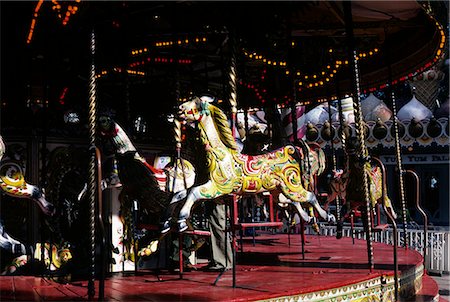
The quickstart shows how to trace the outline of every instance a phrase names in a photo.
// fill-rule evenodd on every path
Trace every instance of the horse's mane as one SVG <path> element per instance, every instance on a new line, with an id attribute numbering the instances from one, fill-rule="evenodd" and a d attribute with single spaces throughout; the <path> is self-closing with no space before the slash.
<path id="1" fill-rule="evenodd" d="M 211 113 L 211 116 L 213 120 L 220 137 L 221 141 L 225 144 L 225 146 L 233 150 L 238 150 L 238 147 L 232 133 L 230 126 L 229 127 L 227 116 L 217 107 L 211 104 L 209 104 L 209 109 Z"/>

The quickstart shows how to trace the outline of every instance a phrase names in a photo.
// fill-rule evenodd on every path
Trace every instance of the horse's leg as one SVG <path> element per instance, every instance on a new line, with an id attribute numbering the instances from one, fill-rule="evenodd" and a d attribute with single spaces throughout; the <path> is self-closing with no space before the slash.
<path id="1" fill-rule="evenodd" d="M 3 226 L 0 221 L 0 249 L 3 249 L 8 251 L 12 253 L 13 254 L 26 254 L 26 249 L 25 245 L 11 237 L 4 229 L 4 226 Z"/>
<path id="2" fill-rule="evenodd" d="M 336 236 L 337 239 L 341 239 L 343 236 L 343 225 L 345 218 L 350 212 L 350 207 L 348 203 L 342 198 L 342 194 L 341 196 L 342 204 L 340 209 L 341 213 L 339 221 L 337 221 L 337 225 Z"/>
<path id="3" fill-rule="evenodd" d="M 306 200 L 308 202 L 315 208 L 321 217 L 325 220 L 329 222 L 335 223 L 336 221 L 335 217 L 333 214 L 329 214 L 323 209 L 321 207 L 315 195 L 311 192 L 307 191 Z"/>
<path id="4" fill-rule="evenodd" d="M 325 203 L 323 207 L 325 209 L 323 210 L 328 210 L 328 208 L 329 204 L 337 198 L 337 192 L 336 192 L 334 187 L 332 187 L 331 192 L 331 193 L 327 195 L 327 198 Z"/>
<path id="5" fill-rule="evenodd" d="M 301 202 L 292 201 L 282 194 L 280 194 L 279 197 L 278 197 L 281 203 L 289 203 L 294 205 L 298 212 L 298 213 L 303 220 L 308 223 L 313 219 L 315 218 L 308 215 L 308 214 L 303 208 L 300 203 Z"/>
<path id="6" fill-rule="evenodd" d="M 162 218 L 162 228 L 161 233 L 164 234 L 168 232 L 171 228 L 171 223 L 172 219 L 175 215 L 176 209 L 179 204 L 179 202 L 186 198 L 187 194 L 187 190 L 182 190 L 174 194 L 174 195 Z"/>
<path id="7" fill-rule="evenodd" d="M 188 227 L 186 221 L 190 216 L 193 207 L 196 201 L 203 199 L 213 199 L 222 195 L 229 193 L 229 192 L 225 193 L 219 192 L 215 187 L 215 186 L 210 179 L 209 181 L 202 185 L 195 187 L 191 188 L 190 192 L 188 194 L 185 202 L 183 206 L 180 211 L 179 216 L 178 222 L 179 226 L 179 231 L 181 232 L 185 231 Z M 210 195 L 208 197 L 202 194 L 201 192 L 210 192 Z"/>

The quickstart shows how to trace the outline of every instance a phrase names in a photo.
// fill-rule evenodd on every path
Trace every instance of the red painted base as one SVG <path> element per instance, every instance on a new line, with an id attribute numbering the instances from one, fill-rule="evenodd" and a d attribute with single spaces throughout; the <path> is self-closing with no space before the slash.
<path id="1" fill-rule="evenodd" d="M 239 301 L 258 300 L 316 292 L 334 288 L 338 288 L 393 274 L 392 246 L 374 243 L 374 270 L 370 272 L 367 265 L 366 241 L 356 240 L 354 246 L 350 238 L 337 239 L 330 237 L 307 236 L 305 259 L 302 259 L 300 240 L 300 234 L 291 235 L 291 242 L 289 246 L 286 234 L 277 235 L 261 235 L 256 237 L 256 246 L 252 246 L 252 238 L 246 238 L 244 244 L 244 253 L 238 253 L 238 263 L 236 273 L 236 288 L 232 288 L 232 271 L 225 272 L 215 286 L 213 284 L 218 274 L 212 272 L 194 271 L 184 273 L 182 280 L 177 273 L 163 272 L 158 276 L 151 272 L 139 271 L 139 275 L 124 276 L 120 274 L 107 278 L 105 285 L 106 300 L 133 301 Z M 21 276 L 1 276 L 0 281 L 0 301 L 19 300 L 87 300 L 87 281 L 63 285 L 37 277 Z M 398 248 L 398 257 L 399 269 L 406 274 L 420 269 L 423 260 L 420 254 L 414 251 Z M 98 295 L 98 282 L 96 282 L 96 295 Z M 432 296 L 431 292 L 426 296 Z"/>

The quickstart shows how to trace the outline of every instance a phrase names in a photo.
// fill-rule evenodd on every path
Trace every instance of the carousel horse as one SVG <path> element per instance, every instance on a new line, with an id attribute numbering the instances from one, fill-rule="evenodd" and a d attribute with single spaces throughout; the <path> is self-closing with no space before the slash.
<path id="1" fill-rule="evenodd" d="M 229 194 L 243 195 L 248 194 L 257 194 L 267 191 L 273 193 L 274 199 L 284 203 L 292 203 L 305 221 L 310 222 L 315 218 L 309 216 L 302 208 L 301 203 L 308 203 L 313 205 L 323 219 L 334 222 L 335 218 L 321 208 L 315 195 L 305 189 L 302 183 L 301 166 L 301 149 L 291 145 L 285 146 L 274 151 L 259 155 L 252 156 L 239 153 L 225 114 L 217 107 L 210 103 L 208 99 L 195 97 L 179 106 L 179 118 L 190 124 L 197 123 L 200 131 L 200 139 L 206 150 L 209 175 L 209 180 L 203 184 L 175 194 L 171 203 L 176 203 L 185 197 L 185 201 L 180 211 L 178 222 L 180 233 L 188 228 L 187 220 L 195 203 L 200 200 L 213 199 Z M 171 221 L 166 221 L 164 227 L 169 226 Z"/>
<path id="2" fill-rule="evenodd" d="M 144 157 L 139 154 L 128 136 L 121 126 L 119 125 L 111 118 L 107 116 L 100 116 L 98 129 L 101 137 L 109 139 L 112 144 L 115 154 L 121 157 L 128 157 L 146 167 L 156 179 L 159 187 L 163 191 L 174 193 L 190 187 L 194 184 L 195 178 L 195 169 L 189 161 L 183 159 L 179 160 L 173 165 L 168 165 L 162 169 L 159 169 L 147 163 Z"/>
<path id="3" fill-rule="evenodd" d="M 195 168 L 190 162 L 184 159 L 178 159 L 172 164 L 166 165 L 163 169 L 159 169 L 149 164 L 144 157 L 139 154 L 128 136 L 121 126 L 114 121 L 110 116 L 104 115 L 100 115 L 98 125 L 98 135 L 111 145 L 118 162 L 118 169 L 120 181 L 123 187 L 119 197 L 121 201 L 122 217 L 125 221 L 125 233 L 127 233 L 131 217 L 131 202 L 137 198 L 140 202 L 140 207 L 146 211 L 149 215 L 150 220 L 161 222 L 165 220 L 165 217 L 175 215 L 179 207 L 174 204 L 168 204 L 174 194 L 192 187 L 196 178 Z M 163 235 L 157 240 L 154 241 L 148 246 L 152 248 L 145 248 L 138 252 L 138 256 L 148 256 L 156 251 L 159 243 L 163 239 Z M 165 236 L 170 229 L 170 227 L 162 232 Z"/>
<path id="4" fill-rule="evenodd" d="M 373 208 L 378 203 L 384 203 L 387 208 L 391 210 L 393 217 L 398 218 L 392 206 L 390 199 L 387 195 L 384 201 L 382 199 L 382 179 L 381 168 L 377 166 L 372 166 L 369 161 L 362 163 L 356 151 L 358 150 L 358 142 L 356 137 L 352 137 L 348 139 L 347 148 L 347 162 L 344 170 L 333 171 L 333 177 L 330 183 L 330 190 L 324 208 L 327 209 L 329 204 L 339 196 L 342 201 L 342 209 L 341 221 L 338 221 L 338 235 L 342 228 L 343 220 L 349 216 L 352 211 L 359 210 L 365 213 L 365 197 L 363 181 L 361 178 L 361 169 L 363 169 L 368 177 L 370 202 Z"/>
<path id="5" fill-rule="evenodd" d="M 52 216 L 55 211 L 54 205 L 46 200 L 44 192 L 36 186 L 29 184 L 25 181 L 22 166 L 18 163 L 12 160 L 6 160 L 0 163 L 0 186 L 3 192 L 8 195 L 13 197 L 30 199 L 36 203 L 46 215 Z M 25 245 L 14 239 L 8 234 L 6 232 L 2 224 L 0 223 L 0 249 L 11 251 L 14 254 L 26 254 L 26 250 Z M 0 160 L 2 159 L 6 149 L 2 138 L 0 135 Z"/>

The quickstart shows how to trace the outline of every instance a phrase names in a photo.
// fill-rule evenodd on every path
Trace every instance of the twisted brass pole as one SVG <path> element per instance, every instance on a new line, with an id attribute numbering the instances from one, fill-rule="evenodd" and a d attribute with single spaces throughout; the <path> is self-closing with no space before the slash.
<path id="1" fill-rule="evenodd" d="M 96 115 L 96 90 L 95 67 L 94 59 L 95 55 L 95 34 L 92 30 L 91 37 L 91 41 L 90 43 L 92 60 L 90 69 L 89 88 L 89 110 L 88 114 L 89 136 L 89 151 L 91 152 L 90 156 L 88 174 L 88 193 L 90 209 L 89 221 L 90 227 L 90 250 L 91 254 L 90 265 L 90 278 L 88 284 L 88 294 L 89 298 L 93 298 L 95 294 L 95 283 L 94 285 L 95 277 L 95 214 L 96 184 L 96 156 L 95 151 L 96 143 L 95 145 Z"/>
<path id="2" fill-rule="evenodd" d="M 402 161 L 400 140 L 399 129 L 399 121 L 397 117 L 397 107 L 393 84 L 392 83 L 392 69 L 390 52 L 390 48 L 388 43 L 386 54 L 386 58 L 388 70 L 390 99 L 392 103 L 394 134 L 396 157 L 397 171 L 398 169 L 399 177 L 400 197 L 402 214 L 403 232 L 403 244 L 406 249 L 408 247 L 409 235 L 407 232 L 407 219 L 406 214 L 407 207 L 404 188 L 404 183 Z M 385 36 L 387 37 L 389 32 L 385 28 Z M 385 41 L 389 42 L 389 38 Z"/>
<path id="3" fill-rule="evenodd" d="M 363 166 L 361 170 L 361 179 L 363 180 L 365 201 L 366 201 L 366 224 L 367 222 L 366 236 L 368 259 L 369 268 L 372 273 L 373 267 L 374 269 L 372 235 L 371 210 L 371 201 L 370 199 L 368 177 L 366 170 L 368 152 L 365 143 L 365 139 L 364 126 L 362 122 L 362 116 L 360 94 L 360 85 L 358 64 L 354 41 L 353 30 L 352 9 L 351 7 L 352 3 L 348 1 L 344 1 L 343 4 L 346 23 L 346 32 L 349 44 L 349 60 L 352 70 L 351 75 L 353 86 L 353 102 L 355 121 L 356 134 L 359 142 L 358 153 L 360 157 L 361 163 Z"/>
<path id="4" fill-rule="evenodd" d="M 233 138 L 235 135 L 236 118 L 237 110 L 237 60 L 236 56 L 237 52 L 237 48 L 235 38 L 235 29 L 233 32 L 229 40 L 231 53 L 230 67 L 229 74 L 229 87 L 230 91 L 229 100 L 231 107 L 231 123 Z M 232 285 L 234 289 L 236 286 L 236 247 L 235 249 L 236 237 L 235 231 L 233 228 L 232 233 Z M 237 209 L 237 204 L 236 195 L 233 195 L 232 208 L 231 214 L 232 218 L 232 226 L 235 220 L 238 216 Z M 225 243 L 225 251 L 227 251 L 226 247 L 227 245 Z M 225 236 L 225 237 L 227 241 L 227 236 Z"/>

